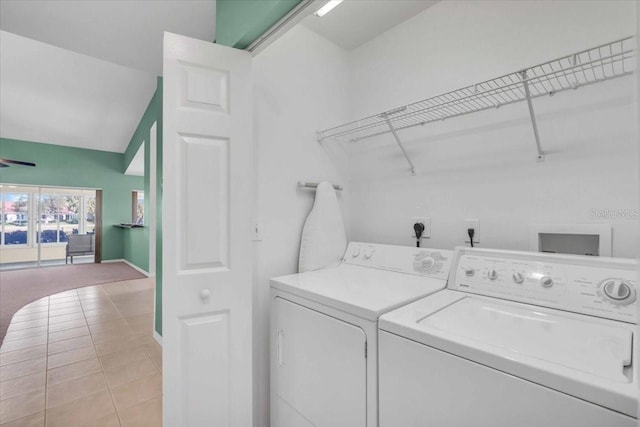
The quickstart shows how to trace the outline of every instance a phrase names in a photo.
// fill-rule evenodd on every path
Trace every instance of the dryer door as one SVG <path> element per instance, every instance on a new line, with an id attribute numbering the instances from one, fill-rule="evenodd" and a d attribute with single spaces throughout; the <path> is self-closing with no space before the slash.
<path id="1" fill-rule="evenodd" d="M 272 370 L 271 374 L 272 388 L 272 425 L 279 427 L 330 427 L 339 426 L 366 427 L 366 336 L 363 329 L 281 298 L 274 298 L 274 323 L 272 327 Z"/>

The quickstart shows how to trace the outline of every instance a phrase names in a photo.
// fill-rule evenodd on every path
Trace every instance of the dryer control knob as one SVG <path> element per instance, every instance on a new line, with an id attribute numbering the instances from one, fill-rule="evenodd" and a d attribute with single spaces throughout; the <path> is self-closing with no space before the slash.
<path id="1" fill-rule="evenodd" d="M 554 283 L 552 278 L 548 276 L 543 276 L 540 280 L 540 285 L 543 287 L 548 288 L 552 287 Z"/>
<path id="2" fill-rule="evenodd" d="M 366 248 L 364 252 L 364 257 L 365 259 L 369 259 L 373 256 L 374 250 L 373 248 Z"/>
<path id="3" fill-rule="evenodd" d="M 352 253 L 352 257 L 355 258 L 357 258 L 360 254 L 360 249 L 359 247 L 355 247 Z"/>
<path id="4" fill-rule="evenodd" d="M 474 276 L 475 272 L 476 271 L 472 268 L 465 268 L 464 270 L 465 274 L 467 277 L 471 277 Z"/>
<path id="5" fill-rule="evenodd" d="M 430 269 L 433 268 L 436 263 L 436 261 L 433 257 L 429 256 L 421 260 L 422 266 L 422 268 L 426 269 Z"/>
<path id="6" fill-rule="evenodd" d="M 494 269 L 488 271 L 488 278 L 493 281 L 497 279 L 498 277 L 498 272 Z"/>
<path id="7" fill-rule="evenodd" d="M 520 284 L 524 282 L 524 276 L 523 274 L 519 272 L 515 272 L 512 276 L 514 282 L 518 284 Z"/>
<path id="8" fill-rule="evenodd" d="M 635 291 L 632 286 L 623 280 L 615 279 L 606 279 L 602 285 L 602 290 L 606 298 L 613 303 L 620 305 L 625 305 L 635 301 Z"/>

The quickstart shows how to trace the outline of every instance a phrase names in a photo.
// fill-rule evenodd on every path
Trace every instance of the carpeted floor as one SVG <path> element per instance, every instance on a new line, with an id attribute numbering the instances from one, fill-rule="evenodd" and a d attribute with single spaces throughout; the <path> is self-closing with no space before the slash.
<path id="1" fill-rule="evenodd" d="M 144 278 L 144 275 L 124 263 L 116 263 L 88 264 L 68 265 L 42 268 L 19 270 L 0 271 L 0 346 L 4 338 L 9 324 L 15 312 L 28 303 L 49 295 L 76 288 L 112 282 Z"/>

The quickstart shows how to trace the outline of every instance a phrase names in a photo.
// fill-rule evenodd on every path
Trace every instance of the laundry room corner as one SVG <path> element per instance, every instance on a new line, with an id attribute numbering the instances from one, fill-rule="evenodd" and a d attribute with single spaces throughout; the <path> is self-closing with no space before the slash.
<path id="1" fill-rule="evenodd" d="M 530 224 L 612 224 L 613 256 L 630 258 L 637 256 L 638 221 L 613 212 L 631 212 L 638 209 L 638 139 L 635 79 L 622 78 L 533 99 L 544 162 L 536 159 L 536 143 L 526 102 L 520 102 L 398 131 L 417 172 L 414 177 L 390 133 L 359 141 L 353 146 L 350 189 L 350 227 L 352 240 L 405 244 L 412 244 L 411 217 L 431 217 L 431 239 L 422 242 L 427 246 L 447 248 L 465 244 L 467 218 L 480 220 L 480 246 L 528 250 Z M 398 108 L 421 99 L 465 87 L 636 34 L 636 2 L 573 2 L 484 2 L 443 1 L 350 52 L 351 117 L 355 119 Z"/>
<path id="2" fill-rule="evenodd" d="M 254 57 L 253 69 L 254 91 L 254 147 L 256 210 L 256 222 L 262 235 L 254 238 L 254 380 L 255 426 L 267 427 L 269 418 L 269 281 L 273 277 L 297 272 L 301 233 L 307 216 L 314 203 L 315 190 L 296 186 L 298 181 L 320 182 L 325 180 L 345 188 L 336 194 L 346 223 L 347 218 L 348 172 L 344 165 L 348 161 L 347 152 L 339 144 L 318 144 L 315 130 L 348 120 L 348 57 L 346 51 L 299 24 Z"/>

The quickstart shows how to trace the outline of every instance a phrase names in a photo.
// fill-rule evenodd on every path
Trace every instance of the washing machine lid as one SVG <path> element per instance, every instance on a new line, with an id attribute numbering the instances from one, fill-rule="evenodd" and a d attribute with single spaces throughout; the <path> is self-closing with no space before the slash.
<path id="1" fill-rule="evenodd" d="M 443 289 L 446 285 L 446 280 L 363 267 L 344 263 L 338 266 L 299 274 L 277 277 L 270 280 L 272 288 L 298 296 L 371 321 L 376 321 L 382 314 Z"/>
<path id="2" fill-rule="evenodd" d="M 489 300 L 467 297 L 419 321 L 420 326 L 427 329 L 434 329 L 447 334 L 494 347 L 496 352 L 501 352 L 507 357 L 513 354 L 527 356 L 534 360 L 544 361 L 571 369 L 598 376 L 612 381 L 625 383 L 630 381 L 623 371 L 625 367 L 631 365 L 632 347 L 632 332 L 627 329 L 602 324 L 589 318 L 579 319 L 566 317 L 559 313 L 551 314 L 496 300 Z"/>
<path id="3" fill-rule="evenodd" d="M 638 405 L 636 394 L 638 381 L 637 356 L 633 354 L 633 326 L 624 323 L 487 297 L 473 296 L 455 291 L 445 290 L 382 316 L 379 325 L 381 329 L 533 382 L 632 416 L 636 418 Z"/>

